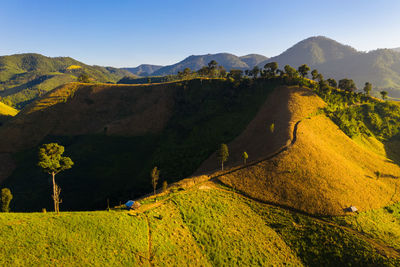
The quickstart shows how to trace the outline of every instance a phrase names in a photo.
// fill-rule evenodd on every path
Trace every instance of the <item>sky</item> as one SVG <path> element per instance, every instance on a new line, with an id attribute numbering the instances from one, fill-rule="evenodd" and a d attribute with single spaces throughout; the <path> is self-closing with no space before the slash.
<path id="1" fill-rule="evenodd" d="M 400 47 L 400 0 L 300 0 L 271 1 L 266 0 L 130 0 L 0 0 L 0 55 L 33 52 L 49 56 L 69 56 L 87 64 L 120 67 L 134 67 L 143 63 L 162 65 L 174 64 L 188 56 L 224 52 L 232 53 L 239 56 L 254 53 L 261 54 L 269 57 L 276 56 L 303 39 L 313 36 L 323 35 L 362 51 L 367 51 L 379 48 L 389 48 Z"/>

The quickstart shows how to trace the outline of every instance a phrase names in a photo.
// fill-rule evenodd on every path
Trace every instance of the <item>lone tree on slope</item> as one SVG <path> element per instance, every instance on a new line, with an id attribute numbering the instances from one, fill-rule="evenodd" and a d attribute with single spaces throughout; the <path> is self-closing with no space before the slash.
<path id="1" fill-rule="evenodd" d="M 10 189 L 6 188 L 3 188 L 1 191 L 1 211 L 4 212 L 8 212 L 10 211 L 9 206 L 11 201 L 13 197 L 13 195 L 11 193 Z"/>
<path id="2" fill-rule="evenodd" d="M 156 192 L 156 188 L 159 178 L 159 174 L 160 172 L 156 166 L 152 169 L 151 174 L 151 181 L 153 188 L 153 193 L 155 196 Z"/>
<path id="3" fill-rule="evenodd" d="M 247 152 L 244 151 L 242 155 L 243 160 L 244 162 L 244 164 L 245 166 L 248 158 L 248 156 Z"/>
<path id="4" fill-rule="evenodd" d="M 64 152 L 64 147 L 55 143 L 48 144 L 44 144 L 39 150 L 39 159 L 38 166 L 42 168 L 44 172 L 46 172 L 52 176 L 53 190 L 54 211 L 59 213 L 59 208 L 60 198 L 59 200 L 60 189 L 55 181 L 55 175 L 62 171 L 69 169 L 74 165 L 73 161 L 68 157 L 63 157 L 62 155 Z"/>
<path id="5" fill-rule="evenodd" d="M 224 168 L 224 162 L 226 162 L 229 156 L 228 146 L 225 144 L 221 144 L 221 145 L 217 153 L 217 156 L 219 160 L 221 163 L 221 170 L 225 169 Z"/>
<path id="6" fill-rule="evenodd" d="M 369 96 L 370 94 L 371 89 L 372 91 L 372 84 L 368 82 L 366 82 L 364 87 L 363 89 L 365 93 L 365 95 Z"/>
<path id="7" fill-rule="evenodd" d="M 381 91 L 380 93 L 383 100 L 385 100 L 387 98 L 388 92 L 386 91 Z"/>
<path id="8" fill-rule="evenodd" d="M 265 66 L 264 67 L 268 77 L 274 77 L 276 73 L 276 72 L 278 69 L 278 63 L 276 62 L 272 62 L 265 64 Z"/>

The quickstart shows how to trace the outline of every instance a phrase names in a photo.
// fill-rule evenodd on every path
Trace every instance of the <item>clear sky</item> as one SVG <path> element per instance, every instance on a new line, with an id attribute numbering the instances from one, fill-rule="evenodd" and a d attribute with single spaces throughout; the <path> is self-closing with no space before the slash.
<path id="1" fill-rule="evenodd" d="M 165 65 L 175 63 L 190 55 L 225 52 L 241 55 L 256 53 L 271 57 L 279 54 L 302 39 L 318 35 L 323 35 L 363 51 L 384 48 L 400 47 L 400 0 L 273 0 L 143 0 L 139 1 L 133 0 L 0 0 L 0 55 L 30 52 L 40 53 L 49 56 L 69 56 L 88 64 L 92 64 L 121 67 L 126 66 L 132 67 L 144 63 Z"/>

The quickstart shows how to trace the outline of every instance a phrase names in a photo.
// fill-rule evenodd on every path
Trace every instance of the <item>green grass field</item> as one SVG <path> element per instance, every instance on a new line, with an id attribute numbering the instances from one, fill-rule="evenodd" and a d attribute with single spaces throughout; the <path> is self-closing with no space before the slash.
<path id="1" fill-rule="evenodd" d="M 60 266 L 70 265 L 79 266 L 95 265 L 100 266 L 132 266 L 136 265 L 173 266 L 280 266 L 284 265 L 291 266 L 399 266 L 400 260 L 396 255 L 384 256 L 376 250 L 376 244 L 369 239 L 364 239 L 361 233 L 342 226 L 342 218 L 327 218 L 319 219 L 254 201 L 212 183 L 207 183 L 196 187 L 172 193 L 142 206 L 138 211 L 63 212 L 58 216 L 51 212 L 45 213 L 0 213 L 0 266 L 41 266 L 45 265 Z M 382 214 L 398 208 L 398 206 L 388 209 L 380 210 L 373 216 L 368 213 L 363 213 L 357 216 L 375 218 L 377 223 Z M 377 237 L 385 247 L 390 245 L 389 239 Z M 393 245 L 399 239 L 399 232 L 393 231 Z M 398 210 L 391 213 L 398 217 Z M 353 217 L 344 217 L 351 221 Z"/>

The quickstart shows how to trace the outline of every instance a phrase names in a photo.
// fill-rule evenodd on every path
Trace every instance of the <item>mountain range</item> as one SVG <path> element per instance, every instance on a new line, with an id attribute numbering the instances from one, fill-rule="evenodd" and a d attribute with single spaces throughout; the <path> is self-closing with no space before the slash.
<path id="1" fill-rule="evenodd" d="M 312 69 L 316 69 L 323 74 L 325 78 L 333 78 L 337 79 L 350 78 L 355 81 L 359 89 L 363 88 L 365 82 L 371 82 L 373 86 L 373 92 L 376 96 L 382 90 L 387 90 L 390 97 L 400 97 L 400 48 L 375 50 L 368 52 L 361 52 L 351 47 L 322 36 L 317 36 L 306 39 L 294 45 L 279 55 L 270 58 L 257 54 L 251 54 L 243 56 L 238 56 L 228 53 L 223 53 L 200 55 L 192 55 L 177 63 L 166 66 L 143 64 L 133 68 L 118 68 L 87 65 L 69 57 L 48 57 L 38 54 L 20 54 L 0 57 L 0 96 L 3 102 L 18 108 L 22 107 L 42 94 L 68 82 L 75 81 L 80 74 L 87 74 L 94 82 L 109 83 L 115 83 L 125 77 L 148 76 L 159 76 L 176 74 L 186 68 L 197 70 L 206 65 L 213 59 L 228 70 L 235 69 L 250 69 L 256 66 L 263 67 L 266 63 L 276 61 L 281 69 L 287 64 L 297 68 L 300 64 L 308 64 Z"/>

